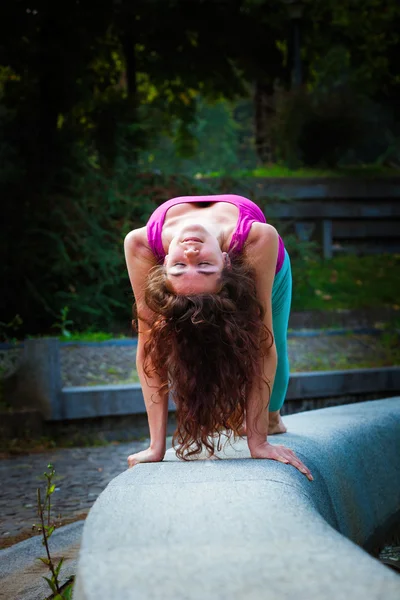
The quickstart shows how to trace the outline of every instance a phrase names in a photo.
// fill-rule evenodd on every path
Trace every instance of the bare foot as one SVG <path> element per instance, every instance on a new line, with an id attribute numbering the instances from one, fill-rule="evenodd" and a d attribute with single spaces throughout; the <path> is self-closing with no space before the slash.
<path id="1" fill-rule="evenodd" d="M 245 422 L 239 430 L 239 434 L 242 438 L 243 437 L 247 435 L 246 425 Z"/>
<path id="2" fill-rule="evenodd" d="M 274 412 L 269 413 L 269 420 L 268 435 L 271 435 L 284 433 L 288 430 L 287 429 L 282 420 L 281 416 L 278 411 Z"/>
<path id="3" fill-rule="evenodd" d="M 287 432 L 287 428 L 283 422 L 279 411 L 274 411 L 269 413 L 269 420 L 268 435 L 273 435 Z M 243 437 L 247 436 L 246 423 L 245 420 L 242 426 L 239 431 L 239 436 Z"/>

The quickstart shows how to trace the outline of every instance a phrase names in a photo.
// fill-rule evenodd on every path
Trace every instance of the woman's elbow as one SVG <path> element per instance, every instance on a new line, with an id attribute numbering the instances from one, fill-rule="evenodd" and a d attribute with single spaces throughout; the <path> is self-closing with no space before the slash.
<path id="1" fill-rule="evenodd" d="M 277 350 L 276 346 L 274 340 L 267 350 L 266 356 L 268 359 L 268 360 L 277 362 L 278 357 Z"/>

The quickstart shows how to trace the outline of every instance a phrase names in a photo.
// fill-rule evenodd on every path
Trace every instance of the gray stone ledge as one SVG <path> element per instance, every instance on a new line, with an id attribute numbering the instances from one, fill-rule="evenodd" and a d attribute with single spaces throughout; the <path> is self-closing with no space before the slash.
<path id="1" fill-rule="evenodd" d="M 334 396 L 369 393 L 383 393 L 391 391 L 400 391 L 400 367 L 394 366 L 389 367 L 375 368 L 354 369 L 333 371 L 309 372 L 295 373 L 290 376 L 289 385 L 287 395 L 288 400 L 312 398 L 332 397 Z"/>
<path id="2" fill-rule="evenodd" d="M 293 467 L 274 461 L 251 460 L 244 440 L 226 447 L 219 455 L 220 460 L 178 461 L 173 451 L 168 451 L 163 463 L 142 464 L 121 474 L 112 481 L 95 502 L 84 525 L 79 558 L 74 600 L 97 600 L 102 597 L 117 600 L 205 600 L 244 600 L 397 600 L 400 595 L 400 577 L 362 549 L 380 527 L 398 513 L 400 504 L 400 397 L 311 411 L 286 417 L 288 433 L 270 439 L 271 443 L 288 445 L 313 472 L 314 481 L 310 482 Z"/>
<path id="3" fill-rule="evenodd" d="M 145 405 L 140 384 L 132 384 L 130 385 L 108 385 L 84 387 L 66 387 L 62 389 L 60 401 L 61 403 L 60 419 L 67 420 L 100 417 L 104 416 L 138 414 L 146 413 Z M 175 410 L 173 403 L 169 402 L 169 411 Z M 52 420 L 58 420 L 56 417 Z"/>
<path id="4" fill-rule="evenodd" d="M 42 543 L 42 536 L 38 535 L 0 551 L 0 598 L 7 600 L 42 600 L 50 595 L 50 588 L 42 576 L 51 577 L 48 567 L 41 563 L 37 558 L 46 556 L 45 548 Z M 59 579 L 62 585 L 69 580 L 76 573 L 77 561 L 83 526 L 84 522 L 80 521 L 56 529 L 48 541 L 51 554 L 57 563 L 61 557 L 65 557 L 60 572 Z"/>
<path id="5" fill-rule="evenodd" d="M 386 393 L 395 392 L 400 392 L 400 366 L 371 369 L 361 369 L 334 371 L 291 373 L 286 399 L 291 401 L 347 395 L 379 393 L 384 397 Z M 71 420 L 116 415 L 138 414 L 145 413 L 145 406 L 140 384 L 120 385 L 81 387 L 65 387 L 62 391 L 60 401 L 60 409 L 52 420 Z M 169 410 L 174 412 L 174 404 L 170 401 Z"/>

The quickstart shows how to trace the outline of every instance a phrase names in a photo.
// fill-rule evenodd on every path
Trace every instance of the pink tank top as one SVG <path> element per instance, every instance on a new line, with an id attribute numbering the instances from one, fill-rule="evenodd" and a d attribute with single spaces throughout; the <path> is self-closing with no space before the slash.
<path id="1" fill-rule="evenodd" d="M 207 202 L 211 203 L 216 202 L 224 202 L 232 204 L 238 207 L 239 213 L 237 224 L 229 247 L 229 251 L 241 253 L 253 222 L 259 222 L 266 223 L 265 217 L 262 211 L 255 203 L 248 199 L 237 195 L 211 195 L 209 196 L 195 196 L 179 197 L 168 200 L 161 205 L 153 212 L 148 221 L 147 226 L 147 235 L 149 246 L 159 262 L 163 261 L 165 257 L 165 253 L 162 242 L 162 229 L 168 209 L 178 204 L 186 203 Z M 282 266 L 284 258 L 284 246 L 283 241 L 279 235 L 278 257 L 277 260 L 276 273 L 278 273 Z"/>

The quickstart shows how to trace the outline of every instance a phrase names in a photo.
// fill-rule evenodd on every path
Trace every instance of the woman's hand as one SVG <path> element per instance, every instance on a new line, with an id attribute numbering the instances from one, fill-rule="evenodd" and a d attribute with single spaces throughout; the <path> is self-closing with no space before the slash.
<path id="1" fill-rule="evenodd" d="M 291 464 L 304 474 L 305 474 L 310 481 L 314 480 L 311 473 L 307 467 L 298 459 L 292 450 L 282 445 L 272 445 L 267 442 L 264 442 L 254 447 L 250 448 L 252 458 L 277 460 L 286 464 Z"/>
<path id="2" fill-rule="evenodd" d="M 148 449 L 129 456 L 127 460 L 129 467 L 130 468 L 134 466 L 139 463 L 156 462 L 160 462 L 164 459 L 165 451 L 160 452 L 149 447 Z"/>

